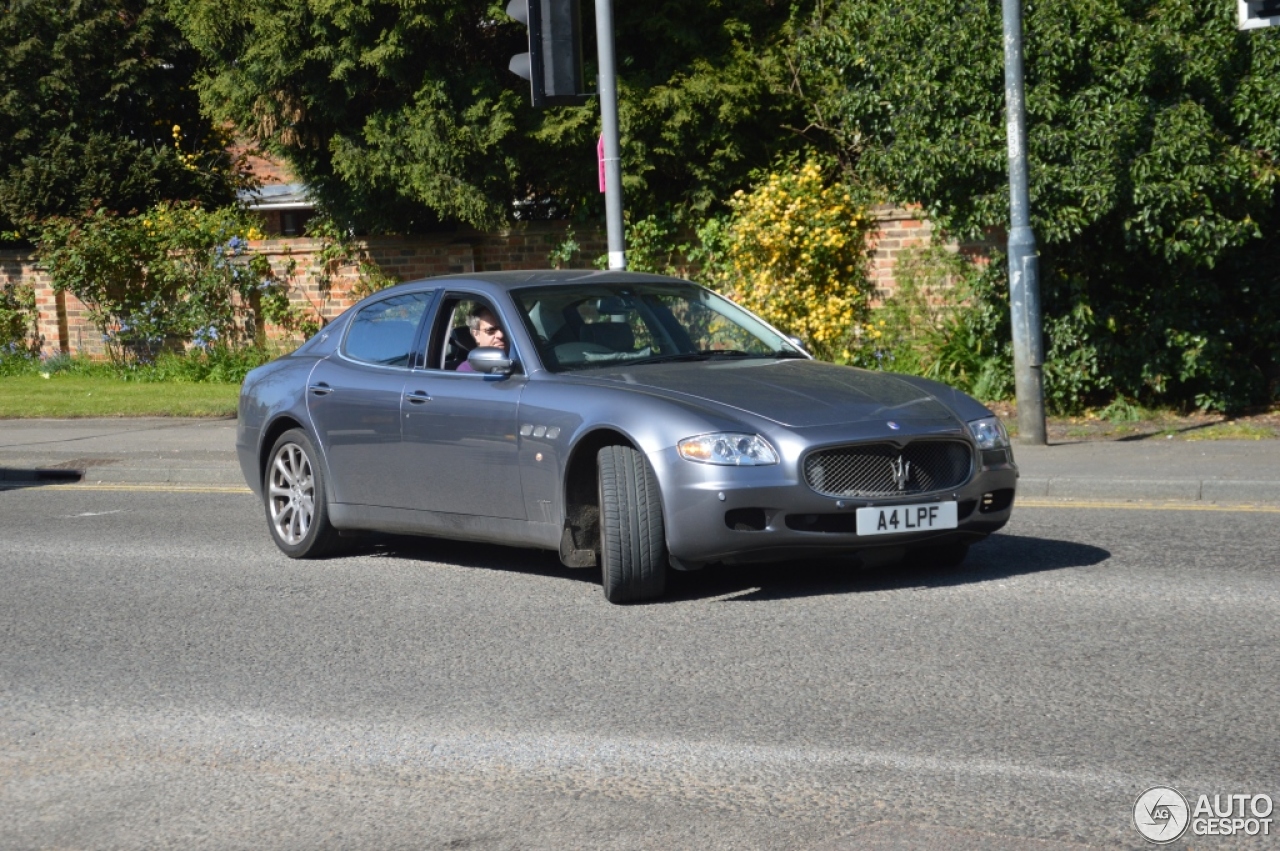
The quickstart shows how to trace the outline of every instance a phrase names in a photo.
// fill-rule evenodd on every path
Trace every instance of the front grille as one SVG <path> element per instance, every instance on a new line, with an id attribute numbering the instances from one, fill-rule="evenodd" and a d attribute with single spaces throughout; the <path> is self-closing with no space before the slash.
<path id="1" fill-rule="evenodd" d="M 919 494 L 961 486 L 971 476 L 973 457 L 969 443 L 952 440 L 920 440 L 901 448 L 887 443 L 852 445 L 813 452 L 803 460 L 806 482 L 821 495 L 836 497 L 880 497 Z"/>

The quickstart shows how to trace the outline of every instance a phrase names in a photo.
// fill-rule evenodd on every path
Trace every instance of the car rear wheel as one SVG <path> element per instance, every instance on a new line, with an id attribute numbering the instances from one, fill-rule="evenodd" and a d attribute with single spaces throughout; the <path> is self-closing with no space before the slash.
<path id="1" fill-rule="evenodd" d="M 274 541 L 281 551 L 293 558 L 319 557 L 335 550 L 338 544 L 338 533 L 329 523 L 324 479 L 317 452 L 308 436 L 300 429 L 292 429 L 281 435 L 273 445 L 264 477 L 264 498 L 268 524 Z"/>
<path id="2" fill-rule="evenodd" d="M 627 446 L 605 446 L 598 453 L 601 564 L 604 595 L 612 604 L 653 599 L 660 597 L 666 588 L 667 556 L 661 498 L 657 479 L 643 454 Z"/>

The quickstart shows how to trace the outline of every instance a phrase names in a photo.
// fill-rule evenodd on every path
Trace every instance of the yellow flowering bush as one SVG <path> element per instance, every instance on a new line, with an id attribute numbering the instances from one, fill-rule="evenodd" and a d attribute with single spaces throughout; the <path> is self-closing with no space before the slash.
<path id="1" fill-rule="evenodd" d="M 730 201 L 732 215 L 719 238 L 723 252 L 711 276 L 714 285 L 735 301 L 752 310 L 784 332 L 799 337 L 816 357 L 847 363 L 851 346 L 867 318 L 869 293 L 867 235 L 872 224 L 866 208 L 846 184 L 829 181 L 819 163 L 811 159 L 793 170 L 772 173 L 751 192 L 738 191 Z"/>

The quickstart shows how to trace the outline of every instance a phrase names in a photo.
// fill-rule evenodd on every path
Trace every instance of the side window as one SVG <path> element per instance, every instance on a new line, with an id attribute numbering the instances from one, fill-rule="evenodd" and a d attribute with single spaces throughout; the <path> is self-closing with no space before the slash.
<path id="1" fill-rule="evenodd" d="M 388 366 L 409 366 L 413 343 L 418 324 L 431 302 L 433 293 L 421 292 L 401 295 L 379 301 L 362 308 L 350 325 L 344 344 L 343 352 L 349 358 L 367 363 Z"/>
<path id="2" fill-rule="evenodd" d="M 487 330 L 501 327 L 501 323 L 496 320 L 497 312 L 487 300 L 464 295 L 455 295 L 447 298 L 441 306 L 433 329 L 429 346 L 427 368 L 451 371 L 468 371 L 469 367 L 464 366 L 470 351 L 477 346 L 477 339 L 471 329 L 469 319 L 479 312 L 484 316 L 484 321 L 476 320 L 477 326 Z M 495 344 L 491 339 L 489 345 Z"/>

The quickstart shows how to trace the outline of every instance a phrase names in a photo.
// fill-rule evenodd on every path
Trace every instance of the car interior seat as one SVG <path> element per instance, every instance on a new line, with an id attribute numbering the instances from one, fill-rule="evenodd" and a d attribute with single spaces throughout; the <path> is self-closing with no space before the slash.
<path id="1" fill-rule="evenodd" d="M 443 368 L 447 370 L 455 370 L 467 357 L 470 351 L 476 347 L 476 342 L 467 326 L 459 326 L 451 329 L 448 336 Z"/>
<path id="2" fill-rule="evenodd" d="M 635 350 L 635 337 L 630 325 L 625 322 L 610 321 L 584 324 L 580 331 L 580 342 L 596 344 L 614 352 L 631 352 Z"/>

